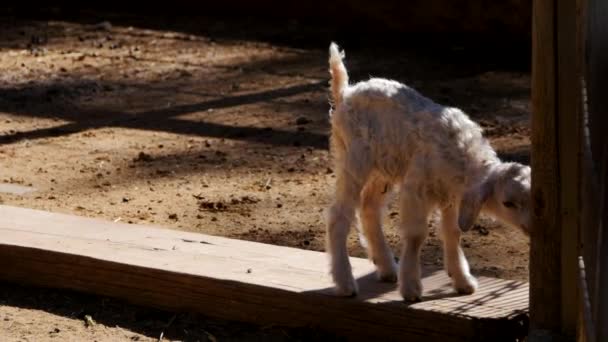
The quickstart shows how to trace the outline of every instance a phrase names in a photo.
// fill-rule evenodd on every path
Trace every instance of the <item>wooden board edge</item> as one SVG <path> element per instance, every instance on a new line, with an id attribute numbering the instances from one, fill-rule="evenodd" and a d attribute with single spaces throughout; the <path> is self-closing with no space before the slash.
<path id="1" fill-rule="evenodd" d="M 0 279 L 10 282 L 52 288 L 64 289 L 117 298 L 139 305 L 181 312 L 198 312 L 211 317 L 260 324 L 276 324 L 288 327 L 313 327 L 347 336 L 351 339 L 385 338 L 415 341 L 470 341 L 475 340 L 514 341 L 519 332 L 513 330 L 522 319 L 474 319 L 406 308 L 397 305 L 375 304 L 311 293 L 296 293 L 231 281 L 214 279 L 124 264 L 82 256 L 27 247 L 0 244 Z"/>

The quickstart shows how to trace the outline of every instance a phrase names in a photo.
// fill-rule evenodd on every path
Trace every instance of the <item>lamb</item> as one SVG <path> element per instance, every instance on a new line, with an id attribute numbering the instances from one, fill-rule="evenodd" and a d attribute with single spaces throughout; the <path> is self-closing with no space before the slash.
<path id="1" fill-rule="evenodd" d="M 336 180 L 334 199 L 328 213 L 326 242 L 336 294 L 342 296 L 355 296 L 358 290 L 350 265 L 346 243 L 347 236 L 357 215 L 360 219 L 362 240 L 368 255 L 375 265 L 378 279 L 385 282 L 397 282 L 400 293 L 406 301 L 421 301 L 423 291 L 421 280 L 420 252 L 428 232 L 428 217 L 433 210 L 439 210 L 441 216 L 440 235 L 443 244 L 444 266 L 451 278 L 453 287 L 459 294 L 472 294 L 477 288 L 476 279 L 471 275 L 467 260 L 460 246 L 461 233 L 471 228 L 480 212 L 484 212 L 507 224 L 521 229 L 529 235 L 530 217 L 530 167 L 521 164 L 501 161 L 487 140 L 483 137 L 481 128 L 459 109 L 437 104 L 406 85 L 392 80 L 376 78 L 350 85 L 343 54 L 335 43 L 331 43 L 329 51 L 330 91 L 332 108 L 329 113 L 331 124 L 330 151 L 335 164 Z M 387 195 L 391 189 L 399 190 L 400 230 L 403 245 L 400 258 L 398 276 L 396 262 L 382 232 L 381 219 Z"/>

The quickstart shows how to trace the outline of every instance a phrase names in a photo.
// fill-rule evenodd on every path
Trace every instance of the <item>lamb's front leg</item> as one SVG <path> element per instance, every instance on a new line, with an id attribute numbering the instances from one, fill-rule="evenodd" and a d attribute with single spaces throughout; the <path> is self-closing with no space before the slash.
<path id="1" fill-rule="evenodd" d="M 406 301 L 416 301 L 421 300 L 423 291 L 421 279 L 420 252 L 428 233 L 428 216 L 432 206 L 428 198 L 416 193 L 416 189 L 403 186 L 401 192 L 400 206 L 402 240 L 403 244 L 400 262 L 399 287 L 400 293 Z"/>
<path id="2" fill-rule="evenodd" d="M 441 237 L 443 241 L 444 251 L 444 265 L 449 275 L 451 276 L 454 288 L 458 293 L 465 294 L 470 294 L 474 293 L 477 287 L 477 280 L 470 274 L 469 265 L 460 244 L 461 231 L 458 226 L 458 214 L 455 208 L 442 209 L 441 232 Z"/>

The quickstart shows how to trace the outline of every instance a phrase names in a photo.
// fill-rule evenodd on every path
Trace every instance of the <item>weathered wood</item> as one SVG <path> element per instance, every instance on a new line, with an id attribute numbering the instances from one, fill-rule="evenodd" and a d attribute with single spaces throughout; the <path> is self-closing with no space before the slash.
<path id="1" fill-rule="evenodd" d="M 578 296 L 578 268 L 580 217 L 579 207 L 581 182 L 580 169 L 580 159 L 582 150 L 581 141 L 581 130 L 582 126 L 580 113 L 579 62 L 577 34 L 577 0 L 562 0 L 557 2 L 557 74 L 557 92 L 556 96 L 558 121 L 557 136 L 559 158 L 560 214 L 557 228 L 561 231 L 561 330 L 564 335 L 571 337 L 576 336 L 576 324 L 578 317 L 577 306 Z"/>
<path id="2" fill-rule="evenodd" d="M 197 311 L 216 317 L 266 324 L 279 324 L 289 326 L 316 326 L 358 338 L 375 338 L 432 341 L 511 341 L 525 333 L 528 287 L 526 283 L 481 277 L 479 292 L 469 296 L 457 296 L 451 288 L 450 281 L 443 271 L 424 275 L 423 282 L 425 286 L 424 302 L 406 305 L 395 290 L 395 285 L 378 283 L 369 260 L 354 258 L 350 259 L 362 292 L 356 300 L 330 296 L 331 284 L 327 271 L 327 259 L 323 253 L 151 227 L 130 225 L 0 205 L 0 278 L 15 282 L 51 287 L 66 288 L 125 299 L 140 304 L 174 310 Z"/>
<path id="3" fill-rule="evenodd" d="M 581 168 L 581 131 L 579 71 L 579 62 L 577 32 L 577 0 L 535 0 L 533 9 L 532 133 L 532 181 L 533 221 L 530 262 L 530 303 L 532 336 L 575 337 L 578 315 L 578 273 L 577 258 L 579 250 Z"/>
<path id="4" fill-rule="evenodd" d="M 560 191 L 558 141 L 557 82 L 557 43 L 555 30 L 557 9 L 555 0 L 534 0 L 533 5 L 533 45 L 532 68 L 532 118 L 531 122 L 532 134 L 532 155 L 531 159 L 532 175 L 532 203 L 533 207 L 530 255 L 530 321 L 532 330 L 553 332 L 557 333 L 561 331 L 562 316 L 561 257 L 561 243 L 562 235 L 559 223 L 560 203 Z"/>
<path id="5" fill-rule="evenodd" d="M 579 311 L 578 316 L 577 339 L 578 342 L 595 342 L 595 324 L 594 324 L 592 312 L 588 286 L 588 279 L 586 273 L 586 268 L 583 256 L 579 256 L 579 278 L 578 276 L 579 284 L 579 300 L 578 309 Z"/>
<path id="6" fill-rule="evenodd" d="M 594 205 L 597 201 L 598 195 L 592 190 L 597 188 L 597 181 L 593 166 L 591 155 L 591 143 L 588 116 L 588 104 L 586 78 L 587 60 L 586 62 L 587 34 L 588 0 L 577 0 L 577 53 L 579 57 L 580 117 L 582 127 L 581 132 L 581 156 L 580 165 L 581 179 L 580 202 L 579 206 L 580 212 L 580 229 L 579 274 L 579 320 L 577 332 L 577 342 L 595 342 L 596 334 L 595 323 L 593 318 L 592 299 L 593 291 L 592 286 L 595 276 L 596 252 L 594 244 L 597 239 L 597 231 L 595 222 L 597 209 Z"/>
<path id="7" fill-rule="evenodd" d="M 608 140 L 604 139 L 603 154 L 603 162 L 600 169 L 600 174 L 602 179 L 600 191 L 600 202 L 597 206 L 600 208 L 601 216 L 598 222 L 599 229 L 597 247 L 598 251 L 596 283 L 596 295 L 595 312 L 597 341 L 608 341 L 608 230 L 607 226 L 608 218 L 608 147 Z M 603 83 L 608 87 L 608 82 Z M 607 106 L 604 110 L 608 110 Z M 604 111 L 604 115 L 608 114 Z"/>
<path id="8" fill-rule="evenodd" d="M 608 220 L 608 161 L 608 140 L 606 136 L 608 129 L 608 97 L 604 94 L 608 83 L 608 29 L 605 24 L 605 19 L 608 14 L 608 2 L 597 0 L 581 0 L 580 8 L 584 10 L 583 23 L 581 33 L 582 38 L 583 64 L 582 70 L 583 82 L 582 88 L 584 97 L 582 102 L 583 112 L 583 173 L 582 224 L 583 242 L 582 255 L 586 272 L 585 295 L 589 299 L 585 306 L 585 323 L 583 327 L 588 342 L 608 340 L 608 263 L 608 230 L 605 225 Z"/>
<path id="9" fill-rule="evenodd" d="M 608 86 L 608 66 L 606 62 L 608 58 L 608 28 L 605 21 L 608 14 L 608 5 L 607 1 L 590 0 L 588 6 L 587 17 L 589 21 L 588 25 L 586 53 L 587 57 L 585 75 L 587 85 L 588 99 L 587 128 L 589 132 L 590 150 L 590 176 L 596 180 L 595 197 L 596 201 L 588 204 L 596 209 L 595 216 L 591 218 L 591 222 L 597 231 L 596 245 L 588 248 L 594 248 L 596 252 L 594 275 L 592 290 L 592 302 L 596 333 L 596 341 L 608 341 L 608 230 L 607 226 L 608 218 L 608 140 L 606 136 L 608 129 L 608 98 L 605 91 Z"/>

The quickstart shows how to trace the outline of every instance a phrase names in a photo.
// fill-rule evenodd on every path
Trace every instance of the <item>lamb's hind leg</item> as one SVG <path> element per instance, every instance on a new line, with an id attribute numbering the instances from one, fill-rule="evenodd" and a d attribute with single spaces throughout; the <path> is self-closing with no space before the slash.
<path id="1" fill-rule="evenodd" d="M 388 185 L 382 179 L 374 177 L 370 179 L 363 189 L 361 195 L 360 216 L 363 236 L 367 242 L 368 255 L 373 261 L 376 266 L 378 279 L 386 282 L 397 282 L 396 265 L 393 254 L 386 242 L 381 223 L 387 189 Z"/>
<path id="2" fill-rule="evenodd" d="M 363 184 L 362 179 L 365 180 L 370 172 L 361 172 L 355 165 L 351 166 L 346 164 L 351 167 L 341 167 L 336 171 L 337 175 L 335 195 L 334 201 L 330 208 L 327 227 L 327 248 L 331 261 L 331 272 L 336 288 L 336 294 L 342 296 L 353 296 L 357 294 L 357 286 L 352 271 L 347 249 L 347 238 L 354 220 L 355 210 L 359 203 L 360 194 Z"/>

